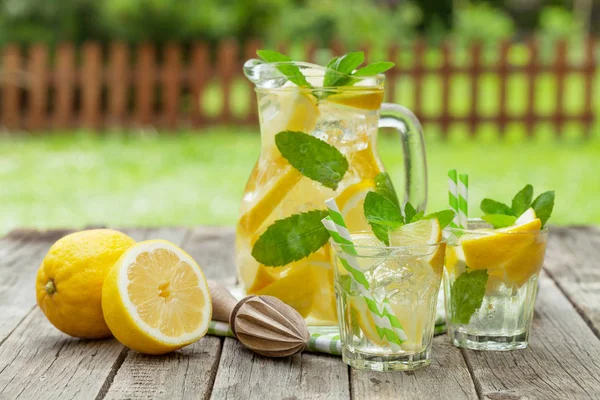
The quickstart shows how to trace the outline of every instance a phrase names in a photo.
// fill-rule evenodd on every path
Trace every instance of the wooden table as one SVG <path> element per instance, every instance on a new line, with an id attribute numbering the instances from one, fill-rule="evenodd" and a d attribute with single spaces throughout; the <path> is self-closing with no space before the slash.
<path id="1" fill-rule="evenodd" d="M 88 341 L 69 338 L 50 325 L 35 304 L 34 275 L 50 244 L 69 231 L 42 232 L 23 230 L 15 231 L 0 240 L 0 399 L 72 399 L 152 398 L 281 399 L 411 398 L 418 399 L 577 399 L 600 398 L 600 230 L 590 227 L 552 228 L 537 304 L 530 347 L 526 350 L 507 352 L 476 352 L 452 347 L 444 335 L 434 338 L 432 366 L 414 372 L 400 373 L 370 373 L 351 370 L 338 357 L 307 353 L 283 359 L 268 359 L 251 353 L 233 339 L 207 336 L 198 342 L 170 355 L 158 357 L 146 356 L 126 349 L 115 340 Z M 233 230 L 229 228 L 194 228 L 123 229 L 137 240 L 163 238 L 180 245 L 196 259 L 208 276 L 228 284 L 234 283 Z"/>

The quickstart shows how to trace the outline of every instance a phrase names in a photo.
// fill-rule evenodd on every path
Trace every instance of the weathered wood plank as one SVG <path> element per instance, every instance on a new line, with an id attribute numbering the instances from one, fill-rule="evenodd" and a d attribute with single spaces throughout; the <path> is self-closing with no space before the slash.
<path id="1" fill-rule="evenodd" d="M 191 399 L 206 398 L 210 394 L 213 378 L 218 362 L 222 339 L 215 337 L 208 336 L 193 344 L 173 353 L 158 357 L 145 355 L 132 351 L 128 352 L 124 362 L 119 369 L 104 399 Z"/>
<path id="2" fill-rule="evenodd" d="M 477 394 L 467 366 L 460 350 L 449 343 L 447 336 L 443 335 L 434 338 L 432 363 L 428 367 L 411 372 L 395 373 L 382 373 L 351 370 L 351 383 L 353 398 L 358 399 L 435 399 L 439 398 L 460 399 L 478 399 Z"/>
<path id="3" fill-rule="evenodd" d="M 184 248 L 196 261 L 203 268 L 207 278 L 218 280 L 225 285 L 234 285 L 237 281 L 234 256 L 235 240 L 235 230 L 230 227 L 197 227 L 192 230 Z"/>
<path id="4" fill-rule="evenodd" d="M 552 280 L 542 275 L 529 349 L 509 352 L 488 352 L 467 350 L 463 352 L 475 381 L 478 392 L 483 399 L 579 399 L 598 398 L 600 391 L 600 342 Z"/>
<path id="5" fill-rule="evenodd" d="M 307 353 L 279 359 L 271 359 L 254 354 L 234 339 L 226 338 L 213 388 L 212 399 L 279 399 L 283 398 L 296 399 L 348 399 L 350 395 L 348 381 L 348 367 L 337 357 Z"/>
<path id="6" fill-rule="evenodd" d="M 107 399 L 125 398 L 129 399 L 156 398 L 169 399 L 176 398 L 187 399 L 206 398 L 210 395 L 211 389 L 221 350 L 222 339 L 208 336 L 196 343 L 171 354 L 159 357 L 148 356 L 132 351 L 128 351 L 122 365 L 116 366 L 115 372 L 105 386 Z M 158 228 L 149 230 L 143 239 L 162 239 L 171 241 L 189 251 L 186 241 L 190 230 L 184 228 Z M 209 264 L 209 269 L 211 266 L 216 268 L 218 264 Z M 208 275 L 208 269 L 204 266 L 204 270 Z"/>
<path id="7" fill-rule="evenodd" d="M 30 311 L 36 303 L 34 285 L 36 273 L 41 261 L 52 243 L 66 232 L 62 230 L 53 235 L 38 235 L 33 231 L 14 231 L 0 241 L 0 345 Z"/>
<path id="8" fill-rule="evenodd" d="M 549 235 L 549 243 L 546 256 L 545 269 L 563 292 L 590 326 L 596 335 L 600 338 L 600 230 L 590 227 L 579 227 L 575 228 L 553 228 Z"/>
<path id="9" fill-rule="evenodd" d="M 94 398 L 101 388 L 113 365 L 123 350 L 122 346 L 114 340 L 82 340 L 71 338 L 60 332 L 50 324 L 40 310 L 35 308 L 0 347 L 0 398 L 14 398 L 33 399 L 37 398 L 62 399 L 80 398 L 85 399 Z"/>

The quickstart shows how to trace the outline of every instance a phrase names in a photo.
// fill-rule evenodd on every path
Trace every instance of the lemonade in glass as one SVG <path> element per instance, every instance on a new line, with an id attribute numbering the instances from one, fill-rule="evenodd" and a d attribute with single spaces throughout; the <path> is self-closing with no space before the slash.
<path id="1" fill-rule="evenodd" d="M 479 350 L 513 350 L 527 347 L 537 293 L 539 274 L 542 268 L 547 241 L 548 229 L 543 228 L 540 220 L 531 209 L 531 218 L 525 215 L 522 224 L 519 220 L 514 226 L 492 230 L 490 225 L 480 221 L 471 221 L 467 229 L 455 228 L 446 228 L 445 234 L 448 244 L 445 263 L 444 283 L 448 333 L 452 342 L 456 346 Z"/>

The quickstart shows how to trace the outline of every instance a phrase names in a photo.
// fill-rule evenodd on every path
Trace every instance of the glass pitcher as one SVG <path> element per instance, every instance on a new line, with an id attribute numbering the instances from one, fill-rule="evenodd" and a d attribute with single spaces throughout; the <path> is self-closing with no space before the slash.
<path id="1" fill-rule="evenodd" d="M 367 193 L 389 178 L 377 152 L 377 136 L 379 127 L 390 127 L 398 130 L 404 161 L 404 202 L 409 201 L 419 210 L 424 210 L 427 198 L 427 178 L 424 142 L 421 125 L 413 113 L 400 105 L 383 103 L 385 76 L 359 77 L 352 86 L 322 87 L 324 68 L 311 64 L 295 62 L 312 87 L 299 87 L 288 81 L 278 70 L 286 63 L 263 64 L 257 60 L 249 60 L 244 67 L 245 74 L 256 86 L 261 134 L 261 153 L 245 188 L 236 233 L 236 260 L 239 281 L 247 294 L 273 295 L 293 307 L 312 325 L 333 325 L 337 322 L 331 249 L 317 226 L 311 231 L 304 233 L 302 216 L 319 218 L 318 210 L 325 210 L 325 200 L 335 198 L 350 231 L 371 230 L 363 213 L 363 203 Z M 314 171 L 315 165 L 320 165 L 324 156 L 333 154 L 345 159 L 346 170 L 324 168 L 325 178 Z M 313 247 L 303 254 L 306 243 Z"/>

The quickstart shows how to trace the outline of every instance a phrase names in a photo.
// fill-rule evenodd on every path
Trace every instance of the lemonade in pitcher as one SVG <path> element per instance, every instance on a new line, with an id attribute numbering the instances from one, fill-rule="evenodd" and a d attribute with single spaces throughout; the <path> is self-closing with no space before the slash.
<path id="1" fill-rule="evenodd" d="M 331 249 L 328 242 L 329 235 L 320 222 L 328 214 L 324 206 L 325 199 L 335 198 L 350 229 L 357 231 L 370 229 L 363 212 L 364 198 L 369 191 L 379 187 L 390 187 L 391 183 L 377 152 L 378 127 L 395 127 L 400 134 L 405 170 L 405 199 L 423 210 L 426 202 L 426 170 L 423 137 L 419 122 L 411 112 L 401 106 L 383 103 L 384 89 L 384 71 L 392 67 L 392 63 L 381 62 L 362 67 L 364 55 L 358 52 L 335 58 L 326 67 L 293 61 L 280 53 L 269 51 L 258 51 L 261 60 L 249 60 L 244 67 L 245 74 L 256 85 L 262 142 L 261 153 L 245 188 L 236 233 L 236 260 L 240 283 L 246 293 L 276 296 L 294 308 L 312 325 L 333 325 L 337 321 Z"/>

